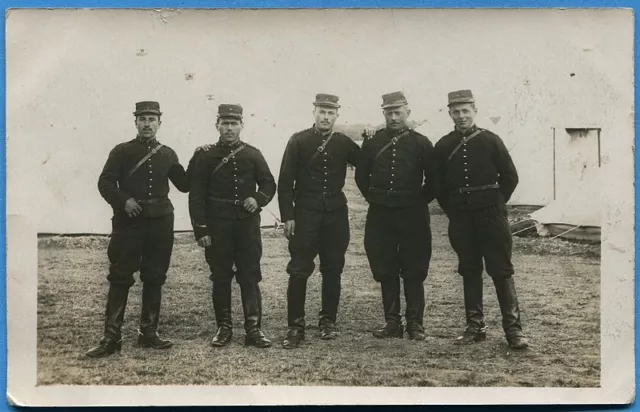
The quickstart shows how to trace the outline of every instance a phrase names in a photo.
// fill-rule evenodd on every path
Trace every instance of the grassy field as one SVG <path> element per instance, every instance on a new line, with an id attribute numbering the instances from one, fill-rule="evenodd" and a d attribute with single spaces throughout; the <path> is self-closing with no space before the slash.
<path id="1" fill-rule="evenodd" d="M 106 237 L 40 239 L 39 244 L 38 326 L 38 384 L 93 384 L 126 385 L 149 384 L 403 386 L 598 387 L 600 371 L 600 246 L 577 245 L 560 240 L 515 237 L 514 260 L 524 328 L 530 339 L 531 349 L 516 353 L 506 346 L 500 324 L 500 315 L 492 283 L 485 274 L 485 309 L 488 326 L 488 340 L 483 343 L 459 348 L 451 343 L 464 326 L 461 279 L 455 272 L 456 260 L 446 237 L 447 218 L 433 207 L 433 259 L 426 287 L 427 306 L 425 316 L 426 339 L 423 343 L 404 340 L 375 340 L 369 333 L 383 322 L 379 285 L 372 280 L 363 246 L 363 233 L 366 205 L 351 182 L 346 190 L 350 200 L 352 237 L 343 278 L 343 289 L 338 324 L 340 335 L 336 341 L 320 341 L 316 325 L 319 308 L 320 275 L 316 274 L 310 279 L 307 302 L 308 340 L 299 350 L 287 351 L 279 347 L 286 333 L 287 244 L 279 230 L 264 229 L 263 283 L 264 331 L 274 341 L 274 347 L 264 350 L 242 346 L 242 313 L 238 287 L 234 284 L 234 340 L 230 346 L 218 350 L 208 346 L 214 330 L 208 271 L 201 249 L 196 246 L 191 233 L 177 234 L 172 264 L 165 287 L 160 334 L 176 343 L 168 352 L 137 348 L 135 342 L 140 306 L 141 283 L 132 286 L 123 332 L 125 341 L 121 355 L 91 361 L 81 356 L 101 338 L 107 284 Z"/>

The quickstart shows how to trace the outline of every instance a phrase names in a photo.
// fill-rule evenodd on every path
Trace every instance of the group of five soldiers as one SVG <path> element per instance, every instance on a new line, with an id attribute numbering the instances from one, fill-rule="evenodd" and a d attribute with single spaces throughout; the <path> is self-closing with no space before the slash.
<path id="1" fill-rule="evenodd" d="M 197 243 L 204 249 L 212 283 L 212 298 L 217 330 L 210 344 L 217 347 L 228 345 L 232 338 L 231 282 L 235 278 L 240 287 L 244 315 L 245 345 L 266 348 L 273 345 L 262 331 L 260 211 L 277 195 L 290 257 L 288 265 L 287 310 L 288 332 L 281 345 L 286 349 L 298 348 L 305 337 L 305 306 L 308 278 L 314 273 L 316 256 L 322 278 L 321 309 L 319 316 L 320 339 L 336 339 L 336 326 L 345 256 L 350 240 L 349 211 L 343 190 L 349 164 L 355 167 L 355 184 L 369 204 L 365 226 L 364 245 L 373 277 L 381 286 L 385 324 L 372 332 L 376 338 L 397 338 L 424 340 L 425 283 L 432 254 L 429 203 L 436 199 L 449 219 L 448 238 L 458 257 L 458 272 L 462 276 L 467 327 L 455 343 L 466 344 L 487 339 L 483 311 L 483 269 L 492 278 L 498 298 L 506 340 L 512 348 L 523 349 L 529 344 L 522 330 L 511 255 L 512 240 L 505 206 L 518 182 L 517 171 L 500 137 L 475 125 L 476 105 L 471 90 L 459 90 L 448 94 L 449 114 L 456 126 L 434 146 L 428 138 L 408 127 L 409 105 L 402 91 L 382 95 L 386 128 L 365 130 L 361 147 L 349 137 L 334 130 L 340 106 L 338 96 L 318 93 L 314 102 L 314 125 L 291 136 L 284 152 L 277 184 L 260 150 L 240 140 L 244 113 L 240 105 L 220 104 L 217 117 L 218 143 L 197 148 L 185 171 L 175 152 L 155 139 L 162 116 L 158 102 L 138 102 L 134 113 L 137 137 L 113 148 L 97 183 L 101 195 L 113 207 L 112 232 L 107 253 L 110 261 L 104 335 L 98 346 L 86 352 L 88 357 L 103 357 L 122 350 L 121 330 L 130 287 L 134 284 L 133 274 L 139 270 L 143 288 L 138 344 L 162 350 L 173 345 L 160 337 L 157 333 L 162 291 L 173 248 L 174 207 L 168 197 L 169 179 L 180 192 L 189 192 L 189 210 Z M 401 314 L 401 278 L 405 297 L 405 326 Z"/>

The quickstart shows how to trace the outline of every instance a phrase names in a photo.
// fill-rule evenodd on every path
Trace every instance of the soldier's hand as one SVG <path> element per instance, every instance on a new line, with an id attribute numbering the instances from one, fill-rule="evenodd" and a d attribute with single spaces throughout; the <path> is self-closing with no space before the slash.
<path id="1" fill-rule="evenodd" d="M 197 242 L 200 247 L 207 248 L 211 246 L 211 237 L 208 235 L 207 235 L 197 240 Z"/>
<path id="2" fill-rule="evenodd" d="M 286 238 L 289 239 L 294 235 L 295 231 L 295 222 L 294 220 L 290 220 L 285 222 L 284 227 L 284 233 Z"/>
<path id="3" fill-rule="evenodd" d="M 375 128 L 371 127 L 366 127 L 363 132 L 363 137 L 368 138 L 370 138 L 374 136 L 377 130 Z"/>
<path id="4" fill-rule="evenodd" d="M 251 213 L 253 213 L 257 211 L 259 207 L 257 202 L 255 198 L 251 197 L 247 197 L 249 198 L 246 198 L 243 204 L 244 208 Z"/>
<path id="5" fill-rule="evenodd" d="M 135 199 L 131 198 L 126 201 L 125 206 L 125 211 L 130 218 L 138 216 L 142 211 L 142 207 L 137 203 Z"/>
<path id="6" fill-rule="evenodd" d="M 196 148 L 195 153 L 200 152 L 198 151 L 203 151 L 207 152 L 209 150 L 213 147 L 213 144 L 205 144 L 207 145 L 203 145 Z"/>

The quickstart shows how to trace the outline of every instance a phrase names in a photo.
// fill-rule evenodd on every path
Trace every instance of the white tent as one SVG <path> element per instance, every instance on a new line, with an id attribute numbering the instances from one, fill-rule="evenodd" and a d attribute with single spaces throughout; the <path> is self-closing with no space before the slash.
<path id="1" fill-rule="evenodd" d="M 544 207 L 531 214 L 531 218 L 538 223 L 538 233 L 544 236 L 558 236 L 572 239 L 591 240 L 600 240 L 600 228 L 602 220 L 602 209 L 603 205 L 601 171 L 601 130 L 597 128 L 585 128 L 554 128 L 554 199 Z"/>
<path id="2" fill-rule="evenodd" d="M 631 83 L 631 58 L 625 47 L 610 47 L 633 39 L 615 23 L 621 18 L 613 10 L 594 20 L 590 12 L 578 10 L 276 10 L 180 10 L 176 11 L 96 10 L 28 10 L 9 13 L 7 24 L 7 213 L 25 213 L 35 220 L 39 232 L 70 233 L 109 233 L 111 208 L 97 194 L 96 180 L 111 147 L 134 137 L 133 106 L 137 100 L 159 100 L 164 114 L 159 140 L 173 148 L 185 166 L 196 146 L 216 140 L 215 113 L 218 103 L 241 103 L 247 116 L 243 138 L 261 149 L 276 177 L 286 141 L 293 132 L 312 125 L 311 102 L 317 92 L 335 93 L 341 97 L 340 123 L 375 124 L 381 121 L 380 96 L 391 91 L 404 90 L 412 107 L 412 118 L 423 122 L 419 129 L 435 142 L 453 127 L 447 113 L 446 94 L 453 89 L 472 88 L 479 107 L 478 124 L 501 135 L 513 156 L 522 180 L 510 203 L 543 206 L 554 200 L 553 131 L 565 128 L 601 128 L 602 162 L 606 162 L 607 136 L 628 132 L 633 95 L 625 91 Z M 186 199 L 173 188 L 170 195 L 176 205 L 176 230 L 190 230 Z M 274 217 L 265 210 L 262 224 L 272 224 Z M 279 216 L 275 201 L 268 208 Z"/>

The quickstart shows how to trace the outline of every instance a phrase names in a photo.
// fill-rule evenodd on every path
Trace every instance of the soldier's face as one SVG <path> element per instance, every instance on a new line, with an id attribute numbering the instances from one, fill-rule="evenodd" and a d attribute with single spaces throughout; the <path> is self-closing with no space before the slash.
<path id="1" fill-rule="evenodd" d="M 394 107 L 388 108 L 383 110 L 387 128 L 393 130 L 400 130 L 406 128 L 408 118 L 410 114 L 410 109 L 406 106 L 402 106 L 398 107 Z"/>
<path id="2" fill-rule="evenodd" d="M 240 133 L 243 128 L 243 123 L 239 119 L 231 118 L 220 118 L 216 126 L 217 130 L 219 131 L 221 140 L 227 143 L 233 143 L 240 138 Z"/>
<path id="3" fill-rule="evenodd" d="M 316 128 L 321 131 L 328 131 L 332 129 L 339 115 L 337 109 L 326 107 L 317 106 L 314 110 L 315 124 Z"/>
<path id="4" fill-rule="evenodd" d="M 466 129 L 474 125 L 474 119 L 477 113 L 477 110 L 473 104 L 469 103 L 463 103 L 461 104 L 456 104 L 452 105 L 449 109 L 449 113 L 456 126 L 461 129 Z"/>
<path id="5" fill-rule="evenodd" d="M 138 131 L 138 136 L 143 139 L 147 140 L 155 137 L 157 132 L 160 127 L 161 123 L 160 117 L 156 115 L 148 114 L 142 114 L 137 116 L 135 120 L 135 124 Z"/>

